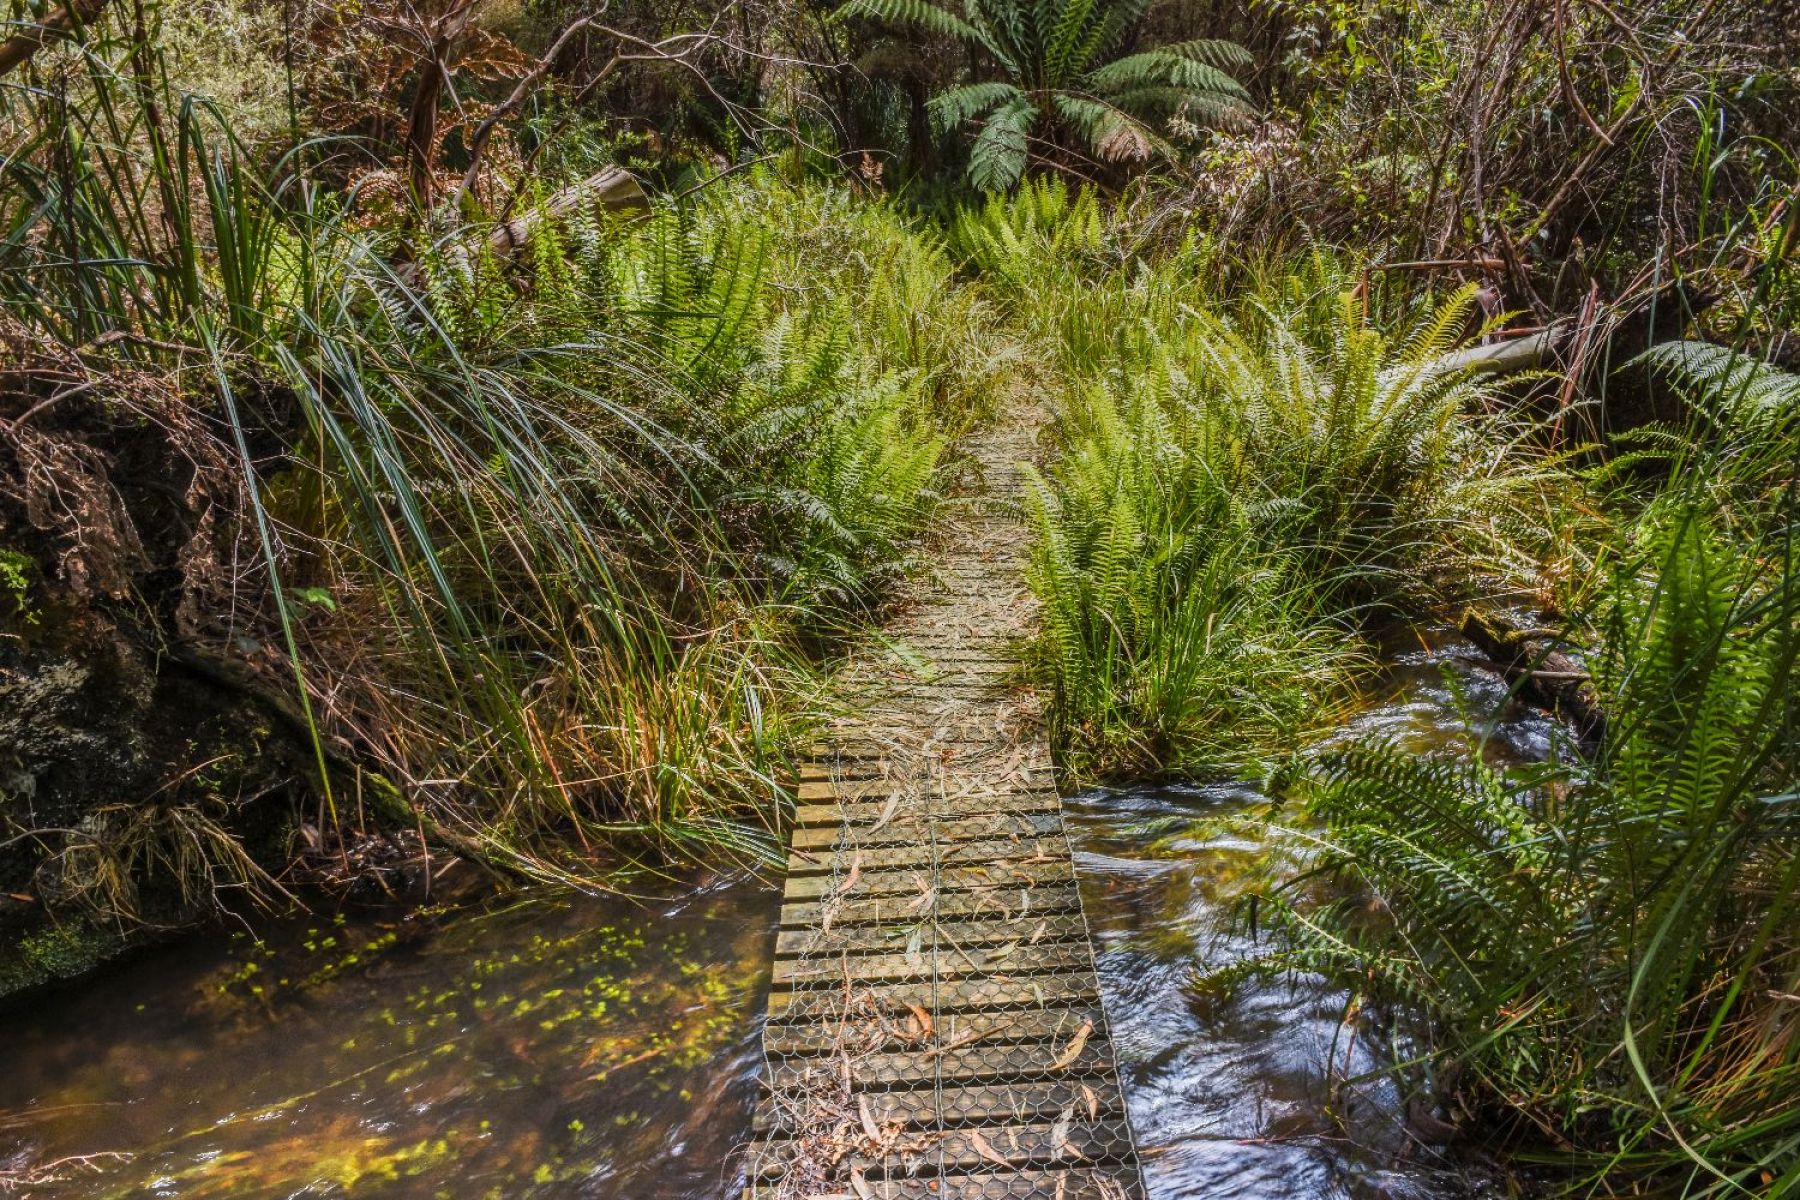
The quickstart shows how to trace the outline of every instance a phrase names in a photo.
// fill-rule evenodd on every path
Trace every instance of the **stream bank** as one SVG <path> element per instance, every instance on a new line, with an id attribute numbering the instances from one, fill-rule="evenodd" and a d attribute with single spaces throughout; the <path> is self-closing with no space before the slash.
<path id="1" fill-rule="evenodd" d="M 194 935 L 19 1012 L 0 1035 L 0 1172 L 64 1160 L 52 1179 L 23 1193 L 52 1200 L 79 1197 L 581 1196 L 605 1200 L 696 1200 L 737 1194 L 762 1063 L 760 1040 L 778 898 L 771 886 L 739 878 L 691 877 L 669 898 L 535 897 L 469 909 L 396 911 L 368 919 L 313 918 L 230 939 Z M 1380 1068 L 1385 1049 L 1345 1012 L 1346 994 L 1316 979 L 1254 980 L 1220 995 L 1194 985 L 1194 969 L 1223 967 L 1257 948 L 1234 917 L 1237 900 L 1283 872 L 1285 815 L 1254 784 L 1093 789 L 1067 800 L 1067 819 L 1125 1090 L 1152 1198 L 1236 1195 L 1292 1200 L 1511 1196 L 1515 1184 L 1466 1137 L 1435 1143 L 1420 1131 L 1434 1123 L 1382 1079 L 1345 1088 L 1340 1080 Z M 1504 682 L 1452 631 L 1409 632 L 1338 739 L 1383 735 L 1422 752 L 1454 746 L 1473 722 L 1495 761 L 1541 758 L 1553 730 L 1546 716 L 1510 702 Z"/>

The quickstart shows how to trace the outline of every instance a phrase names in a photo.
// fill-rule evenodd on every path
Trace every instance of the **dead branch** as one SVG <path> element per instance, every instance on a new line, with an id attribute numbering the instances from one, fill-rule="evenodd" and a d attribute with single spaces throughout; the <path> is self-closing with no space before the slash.
<path id="1" fill-rule="evenodd" d="M 517 111 L 537 85 L 550 70 L 570 41 L 579 33 L 594 25 L 593 17 L 582 17 L 570 23 L 556 38 L 534 66 L 520 79 L 512 92 L 479 123 L 469 138 L 470 162 L 462 180 L 456 200 L 473 193 L 478 178 L 485 149 L 499 123 Z M 609 74 L 617 61 L 616 57 L 602 70 Z"/>
<path id="2" fill-rule="evenodd" d="M 0 76 L 4 76 L 28 61 L 53 37 L 77 30 L 93 22 L 108 4 L 110 0 L 72 0 L 51 13 L 41 22 L 26 25 L 23 30 L 0 44 Z"/>
<path id="3" fill-rule="evenodd" d="M 1518 628 L 1499 616 L 1470 608 L 1464 615 L 1460 630 L 1496 666 L 1506 680 L 1518 687 L 1522 697 L 1539 706 L 1562 714 L 1571 722 L 1586 749 L 1595 749 L 1605 736 L 1606 718 L 1590 676 L 1571 656 L 1557 648 L 1559 639 L 1541 636 L 1544 631 Z"/>

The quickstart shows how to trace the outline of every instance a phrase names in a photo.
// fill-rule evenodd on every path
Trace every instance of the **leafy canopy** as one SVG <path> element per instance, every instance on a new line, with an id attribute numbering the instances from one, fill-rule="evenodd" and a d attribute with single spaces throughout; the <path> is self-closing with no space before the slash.
<path id="1" fill-rule="evenodd" d="M 1072 134 L 1086 153 L 1109 163 L 1142 162 L 1169 149 L 1154 123 L 1176 118 L 1191 125 L 1221 120 L 1248 107 L 1248 94 L 1226 71 L 1250 63 L 1250 54 L 1235 43 L 1213 39 L 1196 39 L 1121 55 L 1130 31 L 1147 6 L 1145 0 L 963 0 L 962 15 L 928 0 L 852 0 L 837 11 L 839 16 L 868 18 L 960 40 L 986 57 L 1002 78 L 967 82 L 939 93 L 929 104 L 934 117 L 944 130 L 978 123 L 967 170 L 970 183 L 984 191 L 1007 191 L 1019 181 L 1030 159 L 1034 134 L 1048 124 L 1054 132 Z"/>

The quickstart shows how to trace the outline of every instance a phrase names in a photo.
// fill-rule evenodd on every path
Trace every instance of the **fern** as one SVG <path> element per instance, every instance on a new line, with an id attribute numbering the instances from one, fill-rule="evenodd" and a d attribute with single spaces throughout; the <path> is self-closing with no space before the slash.
<path id="1" fill-rule="evenodd" d="M 941 92 L 928 103 L 928 110 L 941 129 L 954 129 L 967 121 L 1004 105 L 1017 102 L 1024 98 L 1020 89 L 1009 83 L 990 82 L 971 84 Z"/>
<path id="2" fill-rule="evenodd" d="M 1017 183 L 1023 172 L 1028 158 L 1028 133 L 1039 111 L 1023 98 L 1004 104 L 984 124 L 971 149 L 968 178 L 976 188 L 983 191 L 1005 191 Z"/>
<path id="3" fill-rule="evenodd" d="M 1167 140 L 1150 125 L 1153 114 L 1180 113 L 1187 123 L 1230 119 L 1246 110 L 1248 95 L 1227 70 L 1249 64 L 1249 54 L 1231 43 L 1203 38 L 1120 57 L 1113 57 L 1146 8 L 1141 0 L 969 0 L 963 18 L 924 0 L 853 0 L 838 10 L 838 16 L 868 18 L 955 39 L 980 50 L 1003 79 L 972 82 L 943 91 L 929 103 L 938 127 L 950 130 L 986 114 L 969 148 L 968 181 L 979 191 L 1004 191 L 1016 185 L 1026 168 L 1034 135 L 1047 144 L 1073 131 L 1085 152 L 1113 162 L 1140 161 L 1171 152 Z M 1038 128 L 1053 113 L 1065 119 L 1045 132 Z"/>

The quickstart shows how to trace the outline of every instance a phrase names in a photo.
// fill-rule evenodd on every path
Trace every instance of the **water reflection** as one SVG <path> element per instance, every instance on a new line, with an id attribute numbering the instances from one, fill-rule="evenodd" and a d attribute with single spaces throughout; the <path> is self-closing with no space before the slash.
<path id="1" fill-rule="evenodd" d="M 1376 1197 L 1487 1198 L 1511 1194 L 1501 1171 L 1472 1159 L 1468 1145 L 1440 1149 L 1419 1133 L 1431 1121 L 1382 1077 L 1347 1089 L 1337 1081 L 1375 1071 L 1403 1049 L 1382 1045 L 1347 1007 L 1348 995 L 1315 978 L 1250 983 L 1215 993 L 1192 985 L 1193 968 L 1226 968 L 1258 949 L 1234 914 L 1243 895 L 1293 872 L 1293 843 L 1269 834 L 1271 820 L 1292 821 L 1294 814 L 1276 814 L 1259 788 L 1238 786 L 1162 786 L 1086 793 L 1069 802 L 1068 816 L 1116 1048 L 1153 1200 L 1230 1197 L 1294 1200 L 1365 1200 Z M 1475 667 L 1476 654 L 1439 631 L 1423 635 L 1391 656 L 1392 667 L 1371 690 L 1368 706 L 1332 740 L 1380 736 L 1424 752 L 1463 742 L 1470 727 L 1486 737 L 1485 753 L 1497 760 L 1542 757 L 1552 731 L 1544 717 L 1508 703 L 1504 683 Z"/>
<path id="2" fill-rule="evenodd" d="M 138 962 L 0 1029 L 0 1168 L 72 1158 L 33 1197 L 476 1197 L 713 1198 L 737 1191 L 757 1072 L 776 897 L 764 885 L 719 883 L 657 906 L 585 897 L 531 900 L 480 913 L 365 923 L 316 921 L 274 930 L 265 949 L 242 937 L 226 956 L 213 936 Z"/>

